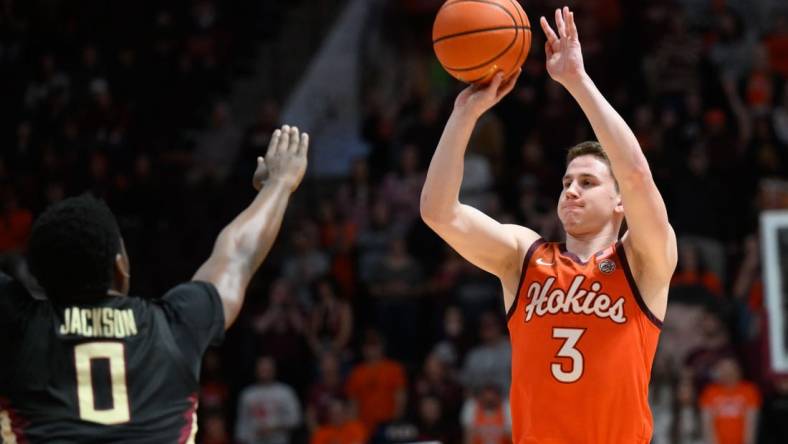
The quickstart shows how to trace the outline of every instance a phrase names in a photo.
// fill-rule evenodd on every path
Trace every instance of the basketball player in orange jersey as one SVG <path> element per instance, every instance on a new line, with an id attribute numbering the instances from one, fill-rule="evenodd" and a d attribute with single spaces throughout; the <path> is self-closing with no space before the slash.
<path id="1" fill-rule="evenodd" d="M 566 7 L 555 12 L 557 34 L 543 17 L 540 22 L 546 35 L 547 72 L 573 95 L 589 120 L 601 145 L 589 141 L 570 149 L 557 211 L 566 233 L 566 243 L 545 242 L 537 233 L 525 227 L 500 223 L 458 200 L 462 177 L 464 152 L 477 119 L 512 89 L 519 72 L 504 80 L 499 73 L 487 87 L 471 86 L 459 95 L 430 165 L 421 197 L 421 214 L 426 223 L 470 262 L 501 278 L 513 352 L 510 397 L 514 444 L 644 444 L 650 441 L 653 427 L 647 396 L 651 367 L 666 306 L 669 282 L 676 264 L 676 242 L 663 201 L 634 134 L 585 73 L 578 33 L 572 12 Z M 618 233 L 625 217 L 629 229 L 619 240 Z"/>

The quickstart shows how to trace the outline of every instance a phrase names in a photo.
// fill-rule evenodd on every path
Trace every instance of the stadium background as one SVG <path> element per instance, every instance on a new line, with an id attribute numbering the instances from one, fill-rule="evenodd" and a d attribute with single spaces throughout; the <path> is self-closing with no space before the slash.
<path id="1" fill-rule="evenodd" d="M 241 392 L 254 384 L 261 355 L 274 358 L 279 380 L 297 393 L 300 418 L 287 432 L 295 443 L 307 442 L 318 423 L 327 419 L 333 397 L 366 403 L 360 414 L 377 443 L 423 439 L 462 440 L 461 413 L 471 401 L 496 405 L 508 384 L 508 350 L 498 281 L 464 262 L 422 224 L 418 216 L 419 193 L 428 162 L 460 86 L 440 69 L 430 47 L 430 28 L 439 0 L 359 0 L 237 1 L 173 0 L 136 2 L 41 0 L 2 0 L 0 6 L 0 248 L 4 270 L 25 278 L 23 255 L 32 219 L 48 204 L 87 190 L 105 199 L 118 217 L 132 263 L 132 294 L 152 298 L 191 276 L 208 254 L 216 234 L 254 196 L 250 184 L 256 156 L 264 152 L 270 131 L 286 122 L 312 133 L 310 172 L 292 202 L 276 246 L 251 285 L 244 310 L 222 346 L 207 353 L 202 384 L 199 441 L 208 444 L 244 442 L 245 431 L 276 416 L 264 408 L 239 422 L 238 405 Z M 777 0 L 569 1 L 577 13 L 587 71 L 636 132 L 668 205 L 670 219 L 679 236 L 680 259 L 651 385 L 656 443 L 701 443 L 699 400 L 719 361 L 732 356 L 763 397 L 758 443 L 778 443 L 788 435 L 788 377 L 769 370 L 757 224 L 760 211 L 788 207 L 788 5 Z M 543 36 L 535 29 L 532 50 L 516 89 L 480 121 L 468 152 L 461 198 L 499 219 L 531 226 L 550 240 L 562 239 L 555 211 L 566 147 L 594 136 L 573 99 L 544 72 Z M 395 365 L 358 371 L 364 354 L 382 343 Z M 560 4 L 553 0 L 534 0 L 523 4 L 533 24 Z M 386 405 L 386 396 L 403 401 L 401 409 Z M 334 414 L 352 404 L 334 403 Z M 378 399 L 358 399 L 374 391 Z"/>

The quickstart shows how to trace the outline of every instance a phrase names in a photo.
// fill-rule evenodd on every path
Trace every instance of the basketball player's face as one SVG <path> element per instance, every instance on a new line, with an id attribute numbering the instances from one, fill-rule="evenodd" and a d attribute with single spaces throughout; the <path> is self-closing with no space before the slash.
<path id="1" fill-rule="evenodd" d="M 566 232 L 573 236 L 582 236 L 596 233 L 609 223 L 617 211 L 622 211 L 620 194 L 616 189 L 615 181 L 609 168 L 602 160 L 590 155 L 585 155 L 573 159 L 568 166 L 563 181 L 563 185 L 558 204 L 558 214 Z"/>

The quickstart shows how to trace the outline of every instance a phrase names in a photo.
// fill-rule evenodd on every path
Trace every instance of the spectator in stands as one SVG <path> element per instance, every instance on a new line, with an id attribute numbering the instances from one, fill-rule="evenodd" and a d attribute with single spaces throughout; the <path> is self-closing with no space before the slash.
<path id="1" fill-rule="evenodd" d="M 402 147 L 400 154 L 398 170 L 388 173 L 384 178 L 380 186 L 380 198 L 388 202 L 391 208 L 395 221 L 404 225 L 409 225 L 419 214 L 418 202 L 425 177 L 425 172 L 420 163 L 418 148 L 414 145 L 409 144 Z"/>
<path id="2" fill-rule="evenodd" d="M 461 434 L 458 427 L 454 425 L 460 414 L 453 414 L 445 412 L 440 397 L 429 395 L 425 395 L 418 398 L 417 407 L 417 411 L 418 417 L 416 422 L 418 429 L 418 440 L 423 441 L 433 441 L 441 443 L 456 443 L 460 442 Z"/>
<path id="3" fill-rule="evenodd" d="M 486 312 L 481 316 L 479 328 L 479 336 L 481 344 L 471 349 L 467 355 L 462 370 L 461 380 L 467 389 L 475 391 L 491 384 L 497 386 L 502 393 L 508 391 L 511 380 L 511 345 L 507 337 L 503 333 L 500 318 L 493 312 Z"/>
<path id="4" fill-rule="evenodd" d="M 704 432 L 707 441 L 720 444 L 755 444 L 759 410 L 761 406 L 761 396 L 759 390 L 754 384 L 742 380 L 740 366 L 734 358 L 728 357 L 720 360 L 715 367 L 715 380 L 704 389 L 699 400 L 703 418 Z"/>
<path id="5" fill-rule="evenodd" d="M 679 248 L 679 256 L 678 265 L 671 281 L 671 289 L 677 292 L 681 291 L 676 287 L 683 287 L 685 293 L 692 293 L 684 295 L 683 299 L 691 298 L 701 303 L 714 301 L 714 298 L 709 299 L 709 296 L 716 297 L 718 301 L 723 297 L 723 290 L 721 281 L 717 275 L 705 267 L 703 260 L 698 251 L 696 246 L 690 243 L 683 243 Z"/>
<path id="6" fill-rule="evenodd" d="M 286 258 L 283 264 L 282 275 L 287 278 L 293 288 L 299 304 L 304 307 L 309 308 L 312 302 L 310 288 L 316 280 L 328 273 L 330 265 L 328 254 L 319 248 L 319 234 L 317 226 L 312 220 L 302 220 L 291 239 L 294 250 L 292 254 Z"/>
<path id="7" fill-rule="evenodd" d="M 443 315 L 443 319 L 441 324 L 442 330 L 433 348 L 432 353 L 442 361 L 448 368 L 450 372 L 455 372 L 465 360 L 465 357 L 472 344 L 463 314 L 459 307 L 455 305 L 451 305 L 445 308 Z"/>
<path id="8" fill-rule="evenodd" d="M 784 13 L 774 16 L 774 23 L 772 28 L 763 40 L 764 44 L 768 50 L 770 66 L 785 79 L 788 79 L 788 14 Z"/>
<path id="9" fill-rule="evenodd" d="M 254 333 L 254 353 L 259 354 L 266 354 L 272 356 L 278 365 L 283 381 L 295 387 L 304 389 L 303 385 L 308 379 L 312 371 L 303 364 L 309 361 L 309 350 L 307 340 L 307 320 L 301 308 L 294 299 L 291 285 L 287 280 L 280 278 L 271 285 L 268 304 L 264 311 L 251 319 L 251 326 Z"/>
<path id="10" fill-rule="evenodd" d="M 391 211 L 388 203 L 383 199 L 377 199 L 372 204 L 369 224 L 361 232 L 358 239 L 359 259 L 358 263 L 360 280 L 368 284 L 373 277 L 377 267 L 383 260 L 389 250 L 392 241 L 403 235 L 404 228 L 391 220 Z"/>
<path id="11" fill-rule="evenodd" d="M 257 358 L 256 365 L 256 383 L 245 388 L 240 394 L 238 408 L 238 416 L 235 431 L 235 439 L 242 444 L 290 444 L 292 431 L 301 423 L 301 414 L 298 399 L 293 389 L 287 385 L 276 381 L 276 365 L 274 359 L 268 355 Z"/>
<path id="12" fill-rule="evenodd" d="M 503 396 L 500 387 L 496 384 L 485 384 L 476 389 L 473 397 L 467 399 L 463 407 L 460 421 L 464 431 L 464 444 L 506 444 L 511 442 L 511 417 L 509 405 Z"/>
<path id="13" fill-rule="evenodd" d="M 199 429 L 203 431 L 201 442 L 203 444 L 232 444 L 231 438 L 226 429 L 225 418 L 221 412 L 217 411 L 212 413 L 206 413 L 204 418 L 202 427 Z"/>
<path id="14" fill-rule="evenodd" d="M 669 443 L 676 444 L 703 444 L 703 425 L 700 412 L 697 401 L 697 394 L 695 388 L 689 375 L 682 375 L 678 382 L 675 391 L 675 398 L 672 416 L 672 423 Z"/>
<path id="15" fill-rule="evenodd" d="M 419 330 L 422 325 L 419 321 L 420 314 L 418 297 L 423 290 L 422 269 L 418 261 L 409 253 L 404 239 L 395 238 L 391 241 L 388 252 L 376 266 L 370 278 L 369 290 L 372 295 L 376 324 L 388 341 L 390 354 L 397 359 L 412 361 L 418 349 L 416 345 L 419 337 Z"/>
<path id="16" fill-rule="evenodd" d="M 362 354 L 363 360 L 354 367 L 348 378 L 345 389 L 348 397 L 352 401 L 353 409 L 367 430 L 375 430 L 380 423 L 391 420 L 397 416 L 398 412 L 404 412 L 407 400 L 407 380 L 404 367 L 399 363 L 385 357 L 383 338 L 375 331 L 371 330 L 366 333 L 362 345 Z"/>
<path id="17" fill-rule="evenodd" d="M 414 401 L 413 411 L 419 411 L 421 403 L 424 397 L 437 398 L 440 403 L 440 411 L 445 413 L 447 417 L 454 418 L 458 417 L 463 399 L 463 387 L 457 382 L 451 368 L 440 357 L 436 352 L 432 352 L 425 359 L 422 370 L 416 377 L 411 385 L 412 389 L 410 398 Z"/>
<path id="18" fill-rule="evenodd" d="M 401 410 L 397 411 L 392 419 L 380 423 L 373 432 L 369 440 L 369 444 L 407 444 L 415 442 L 418 438 L 419 434 L 418 424 L 415 420 L 404 407 Z"/>
<path id="19" fill-rule="evenodd" d="M 17 199 L 13 190 L 7 190 L 3 195 L 0 201 L 0 253 L 19 252 L 23 250 L 26 246 L 32 225 L 33 216 L 31 212 L 27 209 L 20 207 Z"/>
<path id="20" fill-rule="evenodd" d="M 353 326 L 353 315 L 352 308 L 348 301 L 338 295 L 335 283 L 331 279 L 323 278 L 317 281 L 313 287 L 313 292 L 316 300 L 309 316 L 308 339 L 314 355 L 319 356 L 325 353 L 332 353 L 338 356 L 343 356 L 351 338 Z"/>
<path id="21" fill-rule="evenodd" d="M 484 312 L 500 310 L 500 282 L 491 274 L 486 272 L 475 266 L 466 260 L 463 260 L 461 264 L 461 272 L 456 284 L 455 295 L 455 299 L 462 311 L 463 316 L 468 325 L 475 326 L 480 322 L 480 317 Z"/>
<path id="22" fill-rule="evenodd" d="M 363 424 L 359 421 L 354 419 L 347 401 L 341 398 L 332 398 L 329 403 L 329 418 L 326 424 L 320 426 L 311 434 L 310 444 L 366 444 L 368 435 Z"/>
<path id="23" fill-rule="evenodd" d="M 722 359 L 733 354 L 734 351 L 730 341 L 730 335 L 727 327 L 716 313 L 707 310 L 700 322 L 700 333 L 702 341 L 700 345 L 689 353 L 686 359 L 685 365 L 691 370 L 694 383 L 696 387 L 704 387 L 713 377 L 714 370 L 718 362 Z"/>
<path id="24" fill-rule="evenodd" d="M 201 409 L 222 412 L 226 411 L 229 400 L 229 389 L 221 368 L 221 358 L 217 350 L 213 349 L 209 349 L 204 355 L 200 380 L 200 393 L 199 404 Z"/>
<path id="25" fill-rule="evenodd" d="M 321 355 L 318 379 L 313 383 L 309 390 L 307 395 L 306 416 L 306 422 L 309 430 L 314 432 L 318 426 L 328 424 L 330 420 L 332 402 L 336 399 L 344 396 L 344 380 L 340 366 L 340 362 L 337 356 L 331 353 L 326 352 Z"/>

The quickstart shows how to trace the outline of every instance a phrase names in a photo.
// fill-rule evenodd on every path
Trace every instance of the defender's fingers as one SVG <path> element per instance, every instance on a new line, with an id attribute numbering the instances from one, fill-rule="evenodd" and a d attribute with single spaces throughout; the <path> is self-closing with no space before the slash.
<path id="1" fill-rule="evenodd" d="M 309 141 L 309 137 L 308 133 L 302 133 L 301 135 L 300 142 L 297 155 L 306 157 L 308 153 Z"/>
<path id="2" fill-rule="evenodd" d="M 271 155 L 276 151 L 281 135 L 281 131 L 282 130 L 278 129 L 273 132 L 271 139 L 270 139 L 268 148 L 266 154 L 266 156 Z"/>
<path id="3" fill-rule="evenodd" d="M 291 127 L 290 142 L 288 149 L 289 152 L 294 153 L 296 152 L 300 143 L 300 133 L 297 126 Z"/>
<path id="4" fill-rule="evenodd" d="M 277 153 L 284 152 L 288 149 L 288 146 L 290 142 L 290 125 L 283 125 L 282 128 L 281 134 L 277 148 Z"/>

